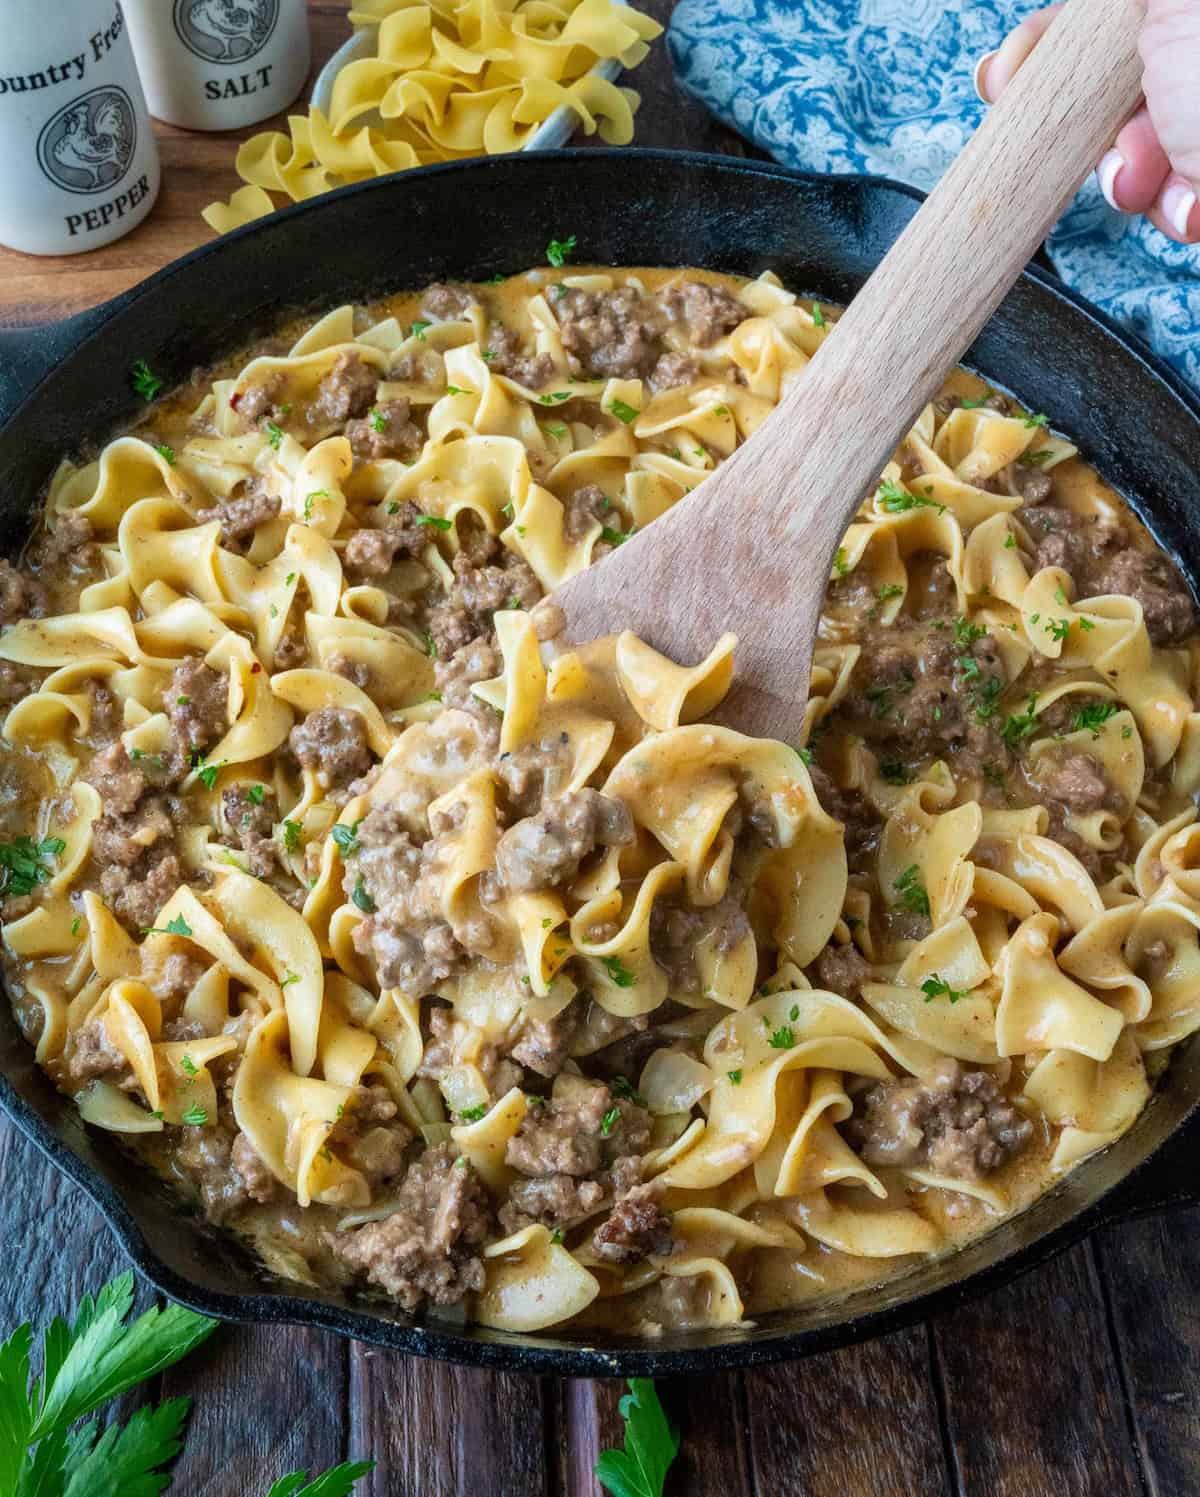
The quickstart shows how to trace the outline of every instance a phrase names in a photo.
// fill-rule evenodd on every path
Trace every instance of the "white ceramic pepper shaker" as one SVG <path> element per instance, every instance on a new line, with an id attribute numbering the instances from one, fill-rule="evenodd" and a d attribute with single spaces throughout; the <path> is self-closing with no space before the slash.
<path id="1" fill-rule="evenodd" d="M 0 243 L 36 255 L 74 254 L 103 246 L 123 236 L 143 220 L 155 203 L 160 183 L 158 155 L 119 0 L 0 0 Z"/>
<path id="2" fill-rule="evenodd" d="M 310 39 L 306 0 L 123 0 L 139 69 L 152 115 L 186 129 L 224 131 L 256 123 L 290 106 L 305 84 L 310 64 Z"/>

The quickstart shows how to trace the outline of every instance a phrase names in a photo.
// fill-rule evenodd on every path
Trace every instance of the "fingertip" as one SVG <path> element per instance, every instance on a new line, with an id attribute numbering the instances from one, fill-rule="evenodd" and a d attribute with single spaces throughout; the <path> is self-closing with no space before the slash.
<path id="1" fill-rule="evenodd" d="M 1200 243 L 1200 200 L 1196 191 L 1187 180 L 1173 174 L 1158 200 L 1158 207 L 1163 223 L 1164 231 L 1181 243 Z"/>
<path id="2" fill-rule="evenodd" d="M 1141 106 L 1116 136 L 1115 152 L 1124 164 L 1118 175 L 1113 174 L 1110 182 L 1112 194 L 1106 193 L 1110 201 L 1124 213 L 1145 213 L 1158 199 L 1170 177 L 1170 164 L 1146 108 Z M 1102 169 L 1110 161 L 1111 151 L 1101 164 Z"/>
<path id="3" fill-rule="evenodd" d="M 992 62 L 998 54 L 994 49 L 980 57 L 975 66 L 973 77 L 973 85 L 978 98 L 986 105 L 991 105 L 995 100 L 995 96 L 988 87 L 988 71 Z"/>

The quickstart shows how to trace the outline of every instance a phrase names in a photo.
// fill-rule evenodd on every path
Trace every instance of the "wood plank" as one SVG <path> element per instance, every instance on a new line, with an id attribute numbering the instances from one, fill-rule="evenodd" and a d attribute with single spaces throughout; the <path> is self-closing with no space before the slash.
<path id="1" fill-rule="evenodd" d="M 355 1497 L 446 1497 L 535 1497 L 548 1492 L 546 1450 L 547 1429 L 541 1383 L 536 1378 L 472 1370 L 398 1355 L 354 1342 L 350 1349 L 349 1452 L 353 1458 L 375 1458 L 377 1470 L 356 1488 Z"/>
<path id="2" fill-rule="evenodd" d="M 186 1362 L 166 1371 L 162 1380 L 164 1396 L 190 1395 L 194 1402 L 184 1448 L 173 1469 L 173 1489 L 193 1497 L 231 1497 L 232 1492 L 265 1493 L 276 1478 L 295 1469 L 322 1470 L 343 1459 L 348 1375 L 346 1342 L 328 1333 L 296 1327 L 249 1325 L 223 1328 Z"/>
<path id="3" fill-rule="evenodd" d="M 1108 1294 L 1147 1490 L 1162 1497 L 1182 1497 L 1200 1491 L 1200 1299 L 1200 1208 L 1132 1221 L 1099 1234 L 1094 1241 L 1102 1280 Z"/>
<path id="4" fill-rule="evenodd" d="M 929 1346 L 925 1328 L 916 1328 L 835 1352 L 749 1374 L 745 1377 L 750 1444 L 756 1490 L 762 1494 L 813 1497 L 939 1497 L 949 1486 L 930 1367 Z"/>
<path id="5" fill-rule="evenodd" d="M 753 1489 L 745 1431 L 745 1398 L 740 1374 L 720 1374 L 711 1376 L 659 1380 L 658 1392 L 669 1418 L 681 1431 L 681 1449 L 667 1482 L 667 1497 L 751 1497 Z M 603 1497 L 603 1490 L 593 1473 L 600 1451 L 624 1446 L 624 1425 L 617 1404 L 627 1388 L 622 1380 L 562 1381 L 553 1414 L 557 1435 L 559 1490 L 567 1497 Z"/>
<path id="6" fill-rule="evenodd" d="M 1142 1492 L 1138 1463 L 1128 1427 L 1099 1280 L 1085 1243 L 992 1295 L 933 1321 L 933 1332 L 945 1397 L 947 1427 L 963 1491 L 970 1497 L 1134 1497 Z"/>

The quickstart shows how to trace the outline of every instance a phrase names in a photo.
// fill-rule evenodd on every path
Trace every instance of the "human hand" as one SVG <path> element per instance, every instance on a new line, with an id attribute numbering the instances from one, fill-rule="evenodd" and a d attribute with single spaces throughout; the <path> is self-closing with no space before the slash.
<path id="1" fill-rule="evenodd" d="M 1122 213 L 1144 214 L 1166 235 L 1179 243 L 1200 243 L 1200 91 L 1200 4 L 1195 0 L 1147 0 L 1147 15 L 1141 31 L 1139 47 L 1144 66 L 1144 100 L 1098 165 L 1097 177 L 1105 199 Z M 1007 38 L 1000 49 L 981 58 L 975 73 L 976 90 L 985 103 L 995 103 L 1063 6 L 1055 4 L 1029 15 Z"/>

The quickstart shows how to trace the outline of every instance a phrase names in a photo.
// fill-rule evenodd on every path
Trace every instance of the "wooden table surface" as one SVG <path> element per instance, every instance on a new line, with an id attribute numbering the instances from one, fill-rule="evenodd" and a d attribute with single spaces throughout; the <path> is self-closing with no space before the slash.
<path id="1" fill-rule="evenodd" d="M 1197 1497 L 1200 1492 L 1200 1209 L 1113 1227 L 998 1293 L 920 1327 L 839 1352 L 761 1372 L 675 1380 L 660 1386 L 664 1402 L 683 1432 L 682 1452 L 667 1485 L 669 1497 L 918 1497 Z M 192 1497 L 257 1497 L 282 1472 L 371 1456 L 378 1469 L 355 1489 L 365 1497 L 588 1497 L 601 1492 L 591 1473 L 598 1450 L 621 1442 L 620 1383 L 541 1380 L 479 1372 L 408 1359 L 307 1329 L 224 1328 L 203 1351 L 162 1379 L 163 1393 L 192 1395 L 195 1412 L 171 1490 Z M 160 129 L 165 187 L 151 218 L 128 238 L 89 256 L 56 261 L 0 251 L 0 323 L 30 323 L 76 311 L 110 297 L 210 237 L 198 210 L 236 186 L 230 137 L 188 134 Z M 0 1289 L 0 1329 L 66 1309 L 125 1266 L 113 1239 L 82 1193 L 61 1179 L 11 1127 L 0 1124 L 1 1221 L 8 1249 Z M 756 154 L 677 89 L 661 42 L 635 79 L 645 98 L 638 128 L 639 143 Z M 317 67 L 346 35 L 344 3 L 311 3 Z M 653 0 L 648 7 L 665 20 L 673 0 Z"/>

